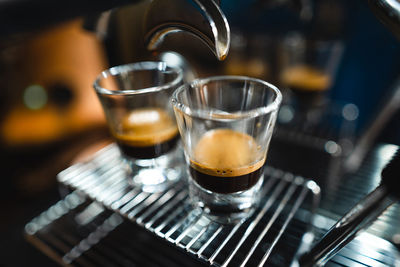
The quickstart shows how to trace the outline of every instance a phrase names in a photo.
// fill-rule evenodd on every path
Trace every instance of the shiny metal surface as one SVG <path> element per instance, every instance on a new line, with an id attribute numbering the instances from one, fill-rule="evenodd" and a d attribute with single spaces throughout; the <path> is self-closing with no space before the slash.
<path id="1" fill-rule="evenodd" d="M 304 201 L 290 220 L 290 208 L 295 211 L 295 205 L 287 205 L 273 224 L 269 231 L 267 225 L 278 212 L 279 203 L 284 203 L 284 195 L 290 195 L 289 190 L 293 176 L 284 172 L 270 168 L 267 175 L 276 175 L 266 187 L 268 199 L 280 196 L 272 205 L 265 201 L 258 211 L 262 214 L 263 209 L 267 210 L 256 227 L 253 227 L 258 215 L 253 215 L 250 221 L 227 228 L 210 222 L 195 212 L 188 216 L 192 212 L 184 207 L 174 208 L 188 198 L 185 190 L 177 189 L 177 194 L 169 192 L 160 197 L 148 200 L 148 203 L 159 203 L 140 211 L 131 206 L 130 211 L 136 210 L 136 223 L 107 209 L 84 197 L 77 190 L 26 225 L 26 236 L 33 244 L 62 264 L 66 265 L 65 258 L 75 266 L 122 266 L 136 264 L 151 266 L 195 266 L 206 263 L 218 266 L 227 262 L 227 266 L 239 266 L 256 244 L 258 239 L 262 239 L 254 255 L 250 256 L 246 266 L 253 266 L 255 257 L 260 263 L 266 254 L 267 260 L 265 266 L 287 266 L 294 252 L 303 253 L 309 250 L 312 242 L 319 239 L 335 224 L 337 217 L 343 214 L 369 191 L 376 187 L 379 181 L 376 177 L 398 147 L 391 145 L 382 145 L 373 150 L 369 155 L 357 175 L 345 176 L 336 192 L 330 192 L 322 202 L 313 220 L 314 233 L 307 232 L 310 202 Z M 400 254 L 391 237 L 398 235 L 399 207 L 397 203 L 384 213 L 374 224 L 339 251 L 325 266 L 400 266 Z M 108 183 L 107 179 L 102 181 L 116 186 L 102 197 L 110 205 L 121 208 L 136 199 L 137 203 L 142 203 L 148 199 L 136 191 L 127 191 L 122 180 L 116 179 L 115 183 Z M 71 180 L 83 186 L 87 182 L 93 186 L 93 193 L 100 184 L 87 181 L 78 182 L 83 178 L 90 176 L 91 172 L 81 168 L 88 164 L 102 173 L 106 173 L 102 164 L 117 164 L 101 152 L 91 161 L 68 170 Z M 158 247 L 165 243 L 176 244 L 180 249 L 174 248 L 166 253 Z M 96 220 L 104 221 L 111 216 L 115 216 L 110 220 L 119 225 L 115 227 L 104 226 Z M 280 226 L 282 237 L 275 239 L 279 232 L 276 226 L 286 225 L 281 219 L 282 213 L 289 223 L 286 228 Z M 159 238 L 148 240 L 152 236 L 168 237 L 169 242 L 160 242 Z M 240 247 L 239 243 L 246 231 L 252 232 Z M 147 229 L 156 228 L 159 234 L 154 235 L 149 231 L 142 231 L 143 227 Z M 157 258 L 148 254 L 157 249 Z M 273 253 L 268 256 L 268 247 L 273 247 Z M 313 195 L 307 190 L 306 200 Z M 260 237 L 263 231 L 267 231 L 265 238 Z M 179 257 L 171 253 L 183 252 Z M 271 238 L 279 241 L 274 246 Z M 162 210 L 157 212 L 158 205 L 163 206 Z M 148 235 L 143 239 L 139 239 L 142 234 Z M 238 245 L 240 249 L 235 253 L 233 252 Z M 108 152 L 112 154 L 113 150 L 110 146 Z M 78 174 L 81 178 L 73 179 Z M 295 195 L 300 196 L 301 190 Z"/>
<path id="2" fill-rule="evenodd" d="M 363 266 L 398 266 L 400 258 L 399 253 L 399 242 L 396 237 L 400 234 L 399 224 L 400 220 L 399 204 L 388 193 L 384 186 L 380 186 L 382 169 L 392 158 L 399 147 L 388 144 L 380 144 L 370 152 L 357 172 L 343 175 L 336 189 L 325 193 L 318 213 L 334 219 L 329 222 L 324 219 L 315 221 L 319 228 L 326 228 L 326 232 L 321 232 L 320 240 L 308 256 L 308 260 L 313 257 L 323 265 L 327 259 L 339 251 L 338 255 L 325 264 L 329 267 L 332 262 L 347 266 L 350 262 L 349 257 Z M 349 252 L 349 247 L 361 255 L 357 256 Z M 391 254 L 383 253 L 382 249 L 389 249 Z M 356 239 L 349 244 L 347 243 L 357 235 Z M 374 245 L 374 250 L 368 247 Z M 388 255 L 393 260 L 388 260 Z"/>
<path id="3" fill-rule="evenodd" d="M 205 266 L 201 262 L 184 254 L 177 254 L 178 250 L 170 246 L 162 246 L 164 243 L 143 231 L 128 220 L 112 212 L 74 192 L 45 211 L 26 225 L 25 230 L 26 239 L 61 265 L 82 266 L 131 266 L 135 264 L 143 266 Z M 399 253 L 391 243 L 374 235 L 363 233 L 345 247 L 332 259 L 325 266 L 398 266 L 400 259 Z M 287 230 L 287 241 L 294 239 L 296 230 L 303 224 L 295 219 Z M 204 250 L 221 232 L 223 227 L 218 227 L 216 231 L 199 250 L 200 255 Z M 189 247 L 199 238 L 198 234 L 187 247 Z M 330 220 L 328 218 L 317 215 L 317 219 Z M 302 238 L 306 240 L 311 236 L 306 234 Z M 284 249 L 278 253 L 285 256 Z M 327 230 L 318 229 L 319 234 Z M 203 228 L 203 233 L 208 229 Z"/>
<path id="4" fill-rule="evenodd" d="M 58 177 L 59 181 L 70 188 L 79 192 L 121 216 L 181 249 L 212 265 L 221 266 L 244 266 L 257 264 L 264 265 L 289 264 L 294 257 L 301 242 L 301 237 L 309 230 L 311 215 L 318 205 L 319 193 L 319 186 L 314 182 L 270 167 L 266 167 L 265 178 L 262 194 L 263 198 L 259 206 L 249 218 L 236 224 L 220 224 L 211 220 L 202 214 L 201 210 L 193 208 L 189 200 L 184 181 L 162 193 L 147 193 L 130 187 L 119 165 L 120 158 L 118 149 L 115 145 L 111 145 L 95 156 L 92 160 L 82 164 L 75 165 L 62 172 Z M 287 245 L 282 240 L 288 239 L 286 231 L 293 221 L 297 221 L 302 225 L 291 238 L 295 240 L 289 249 L 282 251 L 286 256 L 279 256 L 278 247 Z M 310 214 L 301 221 L 295 217 L 299 208 Z"/>
<path id="5" fill-rule="evenodd" d="M 393 34 L 398 38 L 400 38 L 400 5 L 399 1 L 395 0 L 368 0 L 369 6 L 373 10 L 375 14 L 385 26 L 392 31 Z"/>
<path id="6" fill-rule="evenodd" d="M 321 266 L 325 265 L 327 261 L 346 245 L 359 234 L 359 232 L 364 230 L 376 220 L 378 216 L 382 214 L 387 208 L 396 203 L 397 199 L 390 196 L 386 186 L 381 185 L 369 194 L 339 220 L 318 242 L 309 252 L 302 256 L 300 260 L 301 266 L 312 266 L 316 265 Z"/>
<path id="7" fill-rule="evenodd" d="M 166 36 L 172 33 L 181 32 L 187 32 L 197 37 L 205 43 L 214 53 L 219 60 L 224 60 L 228 53 L 230 45 L 230 28 L 227 20 L 217 3 L 213 0 L 154 0 L 150 4 L 145 17 L 144 25 L 145 41 L 149 50 L 155 50 Z"/>
<path id="8" fill-rule="evenodd" d="M 198 38 L 207 45 L 219 60 L 224 60 L 228 53 L 230 45 L 230 27 L 226 18 L 219 5 L 219 1 L 211 0 L 155 0 L 147 2 L 144 17 L 140 22 L 143 26 L 143 35 L 145 46 L 151 51 L 159 49 L 166 36 L 180 32 L 188 33 Z M 86 18 L 84 27 L 96 33 L 97 37 L 101 40 L 105 39 L 109 33 L 109 28 L 112 23 L 112 16 L 118 8 L 115 8 Z M 131 3 L 145 1 L 136 0 Z M 125 1 L 120 1 L 120 5 Z"/>

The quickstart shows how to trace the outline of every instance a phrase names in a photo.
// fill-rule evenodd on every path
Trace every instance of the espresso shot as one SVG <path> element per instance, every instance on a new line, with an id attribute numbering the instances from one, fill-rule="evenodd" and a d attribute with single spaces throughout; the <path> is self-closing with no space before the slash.
<path id="1" fill-rule="evenodd" d="M 188 165 L 188 180 L 189 196 L 194 208 L 199 210 L 211 220 L 222 223 L 236 223 L 243 220 L 251 215 L 259 203 L 261 197 L 264 178 L 264 166 L 279 107 L 282 100 L 282 95 L 277 87 L 260 79 L 242 76 L 215 76 L 202 79 L 198 79 L 184 85 L 175 90 L 172 96 L 172 102 Z"/>
<path id="2" fill-rule="evenodd" d="M 128 114 L 123 118 L 119 133 L 115 133 L 113 134 L 122 153 L 127 157 L 139 159 L 147 159 L 156 158 L 169 152 L 175 148 L 179 139 L 178 131 L 175 122 L 167 112 L 159 108 L 140 108 L 142 109 L 137 109 Z"/>
<path id="3" fill-rule="evenodd" d="M 217 129 L 208 132 L 200 139 L 196 146 L 193 154 L 195 159 L 191 159 L 189 169 L 191 177 L 195 180 L 198 185 L 205 189 L 216 193 L 227 194 L 245 191 L 253 187 L 259 180 L 263 173 L 263 168 L 265 161 L 265 157 L 261 156 L 260 148 L 252 137 L 246 134 L 229 129 Z"/>
<path id="4" fill-rule="evenodd" d="M 213 192 L 222 194 L 226 194 L 244 191 L 249 189 L 257 183 L 263 172 L 263 167 L 261 167 L 255 171 L 244 175 L 236 176 L 229 176 L 223 177 L 206 174 L 196 170 L 194 167 L 190 166 L 190 174 L 195 181 L 203 188 Z M 221 172 L 216 169 L 215 168 L 215 173 Z"/>

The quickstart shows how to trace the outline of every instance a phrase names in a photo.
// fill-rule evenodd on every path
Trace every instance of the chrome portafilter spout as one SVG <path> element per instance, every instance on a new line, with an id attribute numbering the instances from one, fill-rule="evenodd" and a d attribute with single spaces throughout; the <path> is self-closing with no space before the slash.
<path id="1" fill-rule="evenodd" d="M 392 159 L 383 170 L 381 174 L 381 184 L 356 205 L 333 226 L 310 251 L 300 257 L 299 262 L 299 266 L 322 266 L 338 252 L 342 248 L 352 240 L 360 231 L 365 229 L 374 222 L 377 217 L 393 204 L 400 200 L 400 189 L 398 186 L 398 179 L 400 176 L 400 150 L 398 150 Z"/>
<path id="2" fill-rule="evenodd" d="M 219 60 L 225 59 L 228 53 L 230 44 L 230 30 L 229 25 L 225 16 L 221 10 L 217 2 L 213 0 L 153 0 L 150 5 L 146 13 L 144 24 L 145 42 L 149 50 L 156 50 L 165 37 L 171 33 L 182 32 L 187 32 L 197 37 L 205 43 L 214 53 Z"/>
<path id="3" fill-rule="evenodd" d="M 143 26 L 144 44 L 151 51 L 158 49 L 167 35 L 173 34 L 179 32 L 189 33 L 203 41 L 211 50 L 219 60 L 224 60 L 228 53 L 230 45 L 230 28 L 227 19 L 220 8 L 218 0 L 150 0 L 144 12 Z M 90 17 L 86 25 L 89 30 L 95 31 L 100 40 L 107 36 L 108 26 L 110 22 L 111 13 L 117 9 L 113 9 L 95 15 Z M 145 2 L 142 0 L 133 0 L 133 2 Z"/>

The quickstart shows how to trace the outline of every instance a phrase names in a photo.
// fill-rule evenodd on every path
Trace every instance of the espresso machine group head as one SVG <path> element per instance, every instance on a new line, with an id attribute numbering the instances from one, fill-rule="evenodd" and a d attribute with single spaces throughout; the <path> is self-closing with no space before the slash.
<path id="1" fill-rule="evenodd" d="M 173 33 L 180 32 L 187 32 L 199 38 L 212 50 L 218 59 L 223 60 L 227 55 L 230 44 L 230 32 L 229 25 L 225 16 L 216 1 L 212 0 L 155 0 L 148 3 L 143 22 L 145 43 L 148 49 L 155 51 L 166 35 Z M 95 1 L 75 1 L 57 2 L 45 0 L 31 1 L 24 0 L 20 1 L 8 0 L 0 2 L 0 40 L 6 41 L 14 36 L 34 32 L 48 26 L 79 16 L 85 16 L 91 20 L 91 27 L 97 31 L 106 29 L 110 12 L 126 5 L 135 5 L 139 2 L 145 2 L 145 0 L 125 0 L 109 1 L 105 0 Z"/>

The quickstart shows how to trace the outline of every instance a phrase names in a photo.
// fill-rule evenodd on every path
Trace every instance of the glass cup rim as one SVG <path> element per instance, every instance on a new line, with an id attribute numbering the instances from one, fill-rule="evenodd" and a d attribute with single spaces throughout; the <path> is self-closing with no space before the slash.
<path id="1" fill-rule="evenodd" d="M 185 114 L 190 116 L 207 119 L 220 120 L 233 120 L 241 119 L 259 117 L 257 116 L 268 114 L 277 110 L 278 110 L 282 100 L 282 95 L 279 89 L 275 86 L 267 82 L 260 79 L 246 76 L 228 75 L 221 76 L 214 76 L 206 78 L 202 78 L 196 79 L 189 83 L 184 84 L 176 89 L 173 94 L 171 101 L 173 106 Z M 248 81 L 261 84 L 265 86 L 270 90 L 274 92 L 276 96 L 272 103 L 265 106 L 260 107 L 245 111 L 241 111 L 226 113 L 215 113 L 211 110 L 194 109 L 178 101 L 178 94 L 179 94 L 189 87 L 207 83 L 214 81 Z"/>
<path id="2" fill-rule="evenodd" d="M 180 82 L 183 81 L 183 72 L 181 68 L 169 66 L 166 62 L 160 61 L 141 61 L 143 62 L 138 62 L 120 65 L 112 67 L 102 71 L 95 79 L 93 83 L 93 86 L 96 91 L 101 94 L 116 95 L 136 95 L 141 94 L 161 91 L 179 85 Z M 177 74 L 177 77 L 173 80 L 167 83 L 161 85 L 131 90 L 111 90 L 100 86 L 100 82 L 102 79 L 118 75 L 124 73 L 135 71 L 139 71 L 140 70 L 156 70 L 168 72 L 173 72 Z"/>

